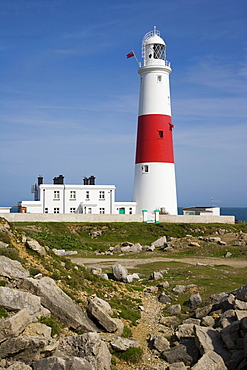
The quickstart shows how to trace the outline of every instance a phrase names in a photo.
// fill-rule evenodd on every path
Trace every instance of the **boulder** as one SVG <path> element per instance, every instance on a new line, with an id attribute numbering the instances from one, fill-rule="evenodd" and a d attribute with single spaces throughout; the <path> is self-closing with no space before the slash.
<path id="1" fill-rule="evenodd" d="M 194 326 L 194 332 L 195 336 L 196 344 L 201 354 L 202 355 L 203 355 L 209 351 L 214 351 L 224 359 L 224 361 L 228 361 L 229 359 L 229 353 L 224 347 L 222 342 L 220 338 L 220 334 L 215 330 L 213 328 Z"/>
<path id="2" fill-rule="evenodd" d="M 190 323 L 192 324 L 185 324 L 179 325 L 176 331 L 175 332 L 176 337 L 180 340 L 180 339 L 185 337 L 189 337 L 193 336 L 194 332 L 194 324 Z"/>
<path id="3" fill-rule="evenodd" d="M 163 251 L 164 249 L 164 252 L 171 252 L 175 249 L 171 246 L 166 246 L 168 247 L 164 247 Z"/>
<path id="4" fill-rule="evenodd" d="M 30 336 L 40 336 L 48 338 L 51 338 L 51 333 L 52 329 L 51 327 L 44 324 L 37 322 L 33 322 L 35 323 L 30 323 L 25 329 L 23 333 L 23 335 Z"/>
<path id="5" fill-rule="evenodd" d="M 161 282 L 156 286 L 164 289 L 170 288 L 169 287 L 170 285 L 168 281 L 163 281 L 165 282 Z"/>
<path id="6" fill-rule="evenodd" d="M 162 352 L 161 357 L 166 361 L 171 364 L 175 363 L 176 362 L 183 362 L 186 366 L 190 366 L 193 361 L 193 358 L 187 353 L 187 349 L 184 345 L 180 344 L 176 346 Z"/>
<path id="7" fill-rule="evenodd" d="M 28 292 L 26 292 L 19 290 L 6 287 L 0 287 L 0 306 L 10 311 L 18 311 L 23 309 L 26 308 L 29 314 L 37 317 L 41 316 L 42 309 L 40 296 L 38 297 Z"/>
<path id="8" fill-rule="evenodd" d="M 205 306 L 201 308 L 197 308 L 195 312 L 195 317 L 198 319 L 200 319 L 208 315 L 211 311 L 213 306 L 212 305 L 209 305 Z"/>
<path id="9" fill-rule="evenodd" d="M 61 256 L 74 255 L 79 253 L 76 251 L 67 251 L 63 249 L 59 249 L 53 248 L 52 250 L 56 255 Z"/>
<path id="10" fill-rule="evenodd" d="M 111 356 L 106 344 L 101 340 L 99 334 L 95 332 L 91 332 L 89 333 L 85 333 L 81 335 L 65 337 L 60 341 L 58 349 L 60 351 L 68 356 L 82 357 L 90 363 L 92 367 L 92 370 L 110 370 L 111 366 Z"/>
<path id="11" fill-rule="evenodd" d="M 157 350 L 158 352 L 162 352 L 169 349 L 170 347 L 170 342 L 163 336 L 158 335 L 156 336 L 151 336 L 150 340 L 150 344 L 151 348 Z"/>
<path id="12" fill-rule="evenodd" d="M 170 304 L 172 302 L 169 296 L 167 295 L 163 292 L 158 296 L 159 303 L 160 302 L 166 304 Z"/>
<path id="13" fill-rule="evenodd" d="M 238 310 L 247 310 L 247 302 L 236 299 L 235 298 L 234 304 L 234 308 Z"/>
<path id="14" fill-rule="evenodd" d="M 140 347 L 140 344 L 138 340 L 131 338 L 133 339 L 129 339 L 121 337 L 115 337 L 111 342 L 111 348 L 112 346 L 113 350 L 120 351 L 126 351 L 128 348 L 133 347 L 137 348 Z"/>
<path id="15" fill-rule="evenodd" d="M 7 370 L 32 370 L 32 368 L 30 366 L 18 361 L 19 362 L 14 362 L 12 365 L 7 368 Z"/>
<path id="16" fill-rule="evenodd" d="M 215 323 L 215 319 L 211 316 L 206 316 L 202 318 L 201 323 L 202 326 L 206 326 L 213 327 Z"/>
<path id="17" fill-rule="evenodd" d="M 9 279 L 16 278 L 18 279 L 27 278 L 30 276 L 29 271 L 28 271 L 22 267 L 21 263 L 17 261 L 1 255 L 0 258 L 0 276 L 3 276 L 9 278 Z"/>
<path id="18" fill-rule="evenodd" d="M 36 336 L 19 336 L 16 338 L 11 338 L 5 341 L 0 344 L 0 358 L 4 358 L 8 357 L 15 358 L 15 360 L 19 360 L 29 365 L 34 361 L 38 360 L 42 353 L 47 353 L 47 348 L 50 342 L 50 338 L 43 338 Z"/>
<path id="19" fill-rule="evenodd" d="M 244 285 L 237 289 L 232 292 L 236 297 L 237 299 L 247 302 L 247 285 Z"/>
<path id="20" fill-rule="evenodd" d="M 26 242 L 26 246 L 36 252 L 41 256 L 46 256 L 47 254 L 45 248 L 38 243 L 38 241 L 31 239 L 33 240 L 27 240 Z"/>
<path id="21" fill-rule="evenodd" d="M 176 304 L 176 305 L 169 306 L 166 311 L 167 313 L 167 314 L 171 315 L 173 314 L 180 313 L 181 311 L 181 306 L 180 304 Z"/>
<path id="22" fill-rule="evenodd" d="M 154 246 L 156 248 L 161 247 L 165 246 L 164 245 L 167 241 L 167 240 L 166 236 L 164 236 L 151 243 L 151 246 Z"/>
<path id="23" fill-rule="evenodd" d="M 239 333 L 240 327 L 240 321 L 234 321 L 233 323 L 225 327 L 221 332 L 221 336 L 227 349 L 230 350 L 231 350 L 237 347 L 236 346 L 239 336 L 240 337 Z"/>
<path id="24" fill-rule="evenodd" d="M 171 364 L 170 364 L 167 369 L 170 370 L 186 370 L 187 368 L 184 364 L 183 362 L 179 362 Z"/>
<path id="25" fill-rule="evenodd" d="M 207 299 L 205 304 L 208 305 L 214 305 L 218 304 L 223 297 L 227 296 L 227 294 L 223 292 L 222 293 L 216 294 L 211 295 L 208 299 Z"/>
<path id="26" fill-rule="evenodd" d="M 160 272 L 154 272 L 150 275 L 149 280 L 158 280 L 163 278 L 163 274 Z"/>
<path id="27" fill-rule="evenodd" d="M 153 252 L 155 249 L 155 245 L 150 245 L 152 246 L 147 246 L 146 249 L 146 251 Z"/>
<path id="28" fill-rule="evenodd" d="M 33 293 L 39 296 L 43 305 L 56 317 L 60 319 L 65 325 L 74 329 L 77 331 L 97 331 L 97 329 L 93 322 L 91 321 L 78 305 L 75 304 L 70 297 L 66 294 L 55 284 L 54 280 L 48 277 L 44 277 L 38 280 L 31 278 L 23 280 L 22 286 L 27 289 Z"/>
<path id="29" fill-rule="evenodd" d="M 172 290 L 177 293 L 181 294 L 185 293 L 185 291 L 191 288 L 196 287 L 196 285 L 195 284 L 191 284 L 189 285 L 176 285 Z"/>
<path id="30" fill-rule="evenodd" d="M 15 337 L 22 333 L 23 331 L 26 327 L 28 325 L 32 322 L 32 318 L 29 314 L 27 310 L 27 309 L 24 308 L 14 315 L 9 317 L 4 320 L 0 321 L 0 343 L 12 337 Z"/>
<path id="31" fill-rule="evenodd" d="M 201 303 L 202 303 L 202 299 L 199 293 L 197 293 L 192 295 L 191 295 L 189 299 L 189 305 L 191 309 L 193 309 L 198 305 Z"/>
<path id="32" fill-rule="evenodd" d="M 127 278 L 128 272 L 127 274 L 127 269 L 120 264 L 116 264 L 112 266 L 112 273 L 116 281 L 127 282 Z"/>
<path id="33" fill-rule="evenodd" d="M 134 278 L 135 279 L 139 280 L 140 278 L 138 274 L 136 273 L 131 274 L 127 275 L 127 282 L 129 283 L 133 282 Z"/>
<path id="34" fill-rule="evenodd" d="M 95 267 L 91 268 L 91 270 L 92 274 L 97 275 L 101 275 L 102 273 L 102 268 L 98 267 Z"/>
<path id="35" fill-rule="evenodd" d="M 179 325 L 180 323 L 180 318 L 176 316 L 168 316 L 166 317 L 161 317 L 160 322 L 159 320 L 160 324 L 161 324 L 165 325 L 169 327 L 173 327 Z"/>
<path id="36" fill-rule="evenodd" d="M 68 357 L 68 356 L 63 358 L 61 357 L 57 357 L 53 356 L 55 357 L 50 357 L 38 360 L 32 364 L 33 370 L 43 370 L 47 369 L 58 370 L 95 370 L 92 366 L 86 359 L 77 357 Z"/>
<path id="37" fill-rule="evenodd" d="M 191 369 L 192 370 L 227 370 L 227 369 L 221 356 L 220 356 L 216 353 L 213 351 L 208 351 L 207 353 L 202 356 L 199 360 Z"/>
<path id="38" fill-rule="evenodd" d="M 10 245 L 0 240 L 0 248 L 6 248 Z"/>
<path id="39" fill-rule="evenodd" d="M 87 312 L 90 318 L 91 318 L 97 321 L 106 331 L 111 332 L 115 332 L 118 328 L 118 327 L 115 321 L 115 320 L 108 314 L 113 312 L 112 311 L 110 305 L 105 301 L 96 297 L 94 298 L 89 300 L 89 303 L 87 307 Z"/>

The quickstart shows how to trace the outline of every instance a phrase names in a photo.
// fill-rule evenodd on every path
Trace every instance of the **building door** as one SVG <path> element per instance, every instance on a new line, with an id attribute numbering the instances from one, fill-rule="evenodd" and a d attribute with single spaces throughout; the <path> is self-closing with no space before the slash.
<path id="1" fill-rule="evenodd" d="M 119 214 L 125 214 L 125 208 L 120 208 L 119 210 Z"/>

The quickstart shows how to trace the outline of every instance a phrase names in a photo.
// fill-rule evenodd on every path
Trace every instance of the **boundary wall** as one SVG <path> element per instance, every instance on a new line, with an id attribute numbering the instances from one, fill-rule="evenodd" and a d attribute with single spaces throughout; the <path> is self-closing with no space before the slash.
<path id="1" fill-rule="evenodd" d="M 0 217 L 4 218 L 10 222 L 74 222 L 72 223 L 81 222 L 143 222 L 143 216 L 139 214 L 122 214 L 77 214 L 46 214 L 24 213 L 0 213 Z M 235 224 L 235 216 L 217 216 L 187 215 L 159 215 L 159 222 L 166 223 L 218 223 Z"/>

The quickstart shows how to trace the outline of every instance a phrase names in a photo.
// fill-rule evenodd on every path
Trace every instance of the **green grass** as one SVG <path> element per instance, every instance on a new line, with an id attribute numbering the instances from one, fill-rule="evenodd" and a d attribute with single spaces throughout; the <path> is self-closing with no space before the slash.
<path id="1" fill-rule="evenodd" d="M 143 353 L 143 349 L 139 347 L 138 348 L 134 347 L 129 347 L 126 351 L 122 352 L 114 351 L 113 354 L 120 359 L 126 361 L 127 363 L 134 364 L 139 363 L 142 358 Z"/>
<path id="2" fill-rule="evenodd" d="M 44 223 L 38 222 L 34 223 L 13 223 L 19 232 L 23 232 L 29 237 L 37 239 L 42 245 L 46 245 L 51 248 L 70 250 L 76 250 L 80 252 L 86 251 L 88 252 L 98 250 L 103 251 L 114 245 L 127 241 L 134 243 L 139 243 L 143 245 L 148 245 L 161 236 L 184 237 L 188 234 L 195 236 L 203 235 L 205 236 L 216 232 L 219 228 L 223 228 L 230 232 L 237 232 L 240 230 L 247 232 L 247 223 L 233 225 L 217 224 L 184 224 L 160 223 L 156 224 L 134 223 L 63 223 L 56 222 Z M 102 235 L 96 238 L 92 238 L 89 233 L 98 230 L 102 231 Z"/>
<path id="3" fill-rule="evenodd" d="M 119 317 L 129 321 L 131 325 L 137 325 L 137 322 L 141 317 L 138 307 L 139 301 L 127 296 L 124 296 L 120 298 L 113 298 L 108 301 L 112 308 L 118 311 L 119 313 Z"/>
<path id="4" fill-rule="evenodd" d="M 7 312 L 6 311 L 3 307 L 0 307 L 0 318 L 7 318 L 8 316 Z"/>
<path id="5" fill-rule="evenodd" d="M 51 333 L 52 336 L 57 335 L 59 335 L 64 327 L 64 325 L 59 322 L 58 321 L 55 317 L 51 316 L 52 317 L 40 317 L 38 320 L 39 322 L 48 326 L 52 328 Z"/>

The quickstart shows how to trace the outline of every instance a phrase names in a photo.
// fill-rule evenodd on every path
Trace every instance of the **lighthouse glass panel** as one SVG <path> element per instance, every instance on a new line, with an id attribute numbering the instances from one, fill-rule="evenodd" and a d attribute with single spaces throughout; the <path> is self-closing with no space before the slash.
<path id="1" fill-rule="evenodd" d="M 165 60 L 165 46 L 160 44 L 154 44 L 153 48 L 154 52 L 154 59 L 160 59 Z"/>

